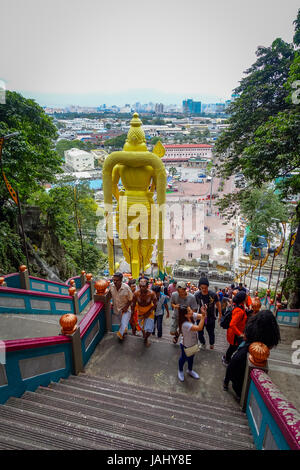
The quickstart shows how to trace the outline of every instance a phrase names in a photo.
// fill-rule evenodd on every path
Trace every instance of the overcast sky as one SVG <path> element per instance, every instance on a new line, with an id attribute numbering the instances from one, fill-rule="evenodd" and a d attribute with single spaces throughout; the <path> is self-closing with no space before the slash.
<path id="1" fill-rule="evenodd" d="M 101 103 L 120 104 L 161 100 L 166 103 L 172 103 L 186 97 L 198 98 L 205 102 L 228 99 L 246 70 L 255 61 L 257 45 L 269 46 L 277 36 L 291 43 L 294 30 L 293 22 L 300 6 L 299 0 L 93 0 L 0 0 L 0 49 L 1 53 L 0 78 L 5 81 L 7 89 L 19 91 L 29 97 L 34 97 L 43 105 L 76 104 L 97 105 Z"/>

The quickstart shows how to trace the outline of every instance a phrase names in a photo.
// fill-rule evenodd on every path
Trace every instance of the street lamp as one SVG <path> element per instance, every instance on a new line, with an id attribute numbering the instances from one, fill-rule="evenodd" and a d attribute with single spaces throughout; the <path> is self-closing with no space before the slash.
<path id="1" fill-rule="evenodd" d="M 214 175 L 215 177 L 214 169 L 212 169 L 211 172 L 211 176 L 210 193 L 210 198 L 209 215 L 213 214 L 212 213 L 212 195 L 213 181 Z"/>

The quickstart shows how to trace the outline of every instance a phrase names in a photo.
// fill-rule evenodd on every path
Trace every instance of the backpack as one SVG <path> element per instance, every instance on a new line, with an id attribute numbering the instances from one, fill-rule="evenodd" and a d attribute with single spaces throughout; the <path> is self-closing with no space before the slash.
<path id="1" fill-rule="evenodd" d="M 233 307 L 231 306 L 229 306 L 225 311 L 224 315 L 222 317 L 220 322 L 220 326 L 225 329 L 228 329 L 232 318 L 232 313 Z"/>

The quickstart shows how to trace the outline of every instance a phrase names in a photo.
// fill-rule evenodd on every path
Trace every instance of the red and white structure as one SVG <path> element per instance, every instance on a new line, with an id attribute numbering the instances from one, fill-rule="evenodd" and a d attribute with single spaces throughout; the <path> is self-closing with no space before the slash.
<path id="1" fill-rule="evenodd" d="M 162 160 L 165 164 L 182 163 L 194 163 L 208 161 L 212 160 L 212 150 L 213 146 L 208 144 L 165 144 L 164 147 L 166 151 L 165 155 Z"/>

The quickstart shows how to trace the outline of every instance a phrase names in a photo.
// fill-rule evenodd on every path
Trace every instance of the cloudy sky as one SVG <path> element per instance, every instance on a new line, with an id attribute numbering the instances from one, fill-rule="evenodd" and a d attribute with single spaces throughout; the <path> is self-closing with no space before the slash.
<path id="1" fill-rule="evenodd" d="M 71 0 L 0 0 L 1 27 L 0 32 L 0 79 L 5 81 L 7 89 L 18 91 L 44 105 L 64 105 L 68 104 L 95 105 L 102 103 L 122 105 L 126 103 L 157 101 L 168 103 L 180 103 L 183 98 L 190 97 L 207 102 L 227 100 L 246 70 L 255 60 L 255 51 L 259 45 L 269 46 L 277 36 L 291 43 L 294 29 L 293 24 L 300 6 L 298 0 Z"/>

